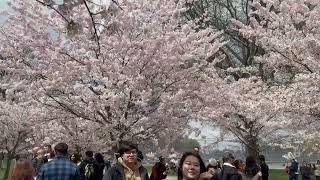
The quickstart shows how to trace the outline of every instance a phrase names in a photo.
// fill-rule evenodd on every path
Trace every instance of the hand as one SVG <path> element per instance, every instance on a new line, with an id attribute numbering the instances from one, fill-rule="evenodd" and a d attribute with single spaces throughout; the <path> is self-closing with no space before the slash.
<path id="1" fill-rule="evenodd" d="M 200 180 L 206 180 L 211 179 L 213 175 L 209 172 L 203 172 L 205 173 L 201 173 L 199 179 Z"/>
<path id="2" fill-rule="evenodd" d="M 262 174 L 260 170 L 257 174 L 259 175 L 257 176 L 262 176 Z"/>

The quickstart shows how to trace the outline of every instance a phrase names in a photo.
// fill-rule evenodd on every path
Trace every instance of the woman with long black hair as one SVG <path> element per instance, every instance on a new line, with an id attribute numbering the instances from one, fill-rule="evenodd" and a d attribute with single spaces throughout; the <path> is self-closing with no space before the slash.
<path id="1" fill-rule="evenodd" d="M 180 160 L 178 170 L 178 180 L 196 180 L 200 179 L 200 174 L 204 173 L 206 172 L 206 168 L 204 163 L 200 155 L 192 152 L 185 152 Z"/>

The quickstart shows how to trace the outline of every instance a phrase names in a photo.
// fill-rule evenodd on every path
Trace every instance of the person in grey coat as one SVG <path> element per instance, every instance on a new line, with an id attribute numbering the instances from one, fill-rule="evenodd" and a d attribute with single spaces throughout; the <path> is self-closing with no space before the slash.
<path id="1" fill-rule="evenodd" d="M 220 176 L 219 180 L 241 180 L 241 176 L 238 172 L 234 165 L 235 159 L 233 155 L 229 152 L 225 152 L 223 156 L 223 162 L 224 162 Z"/>
<path id="2" fill-rule="evenodd" d="M 120 147 L 119 152 L 120 156 L 117 160 L 117 162 L 115 165 L 108 169 L 103 178 L 103 180 L 134 180 L 138 179 L 145 180 L 149 180 L 149 178 L 147 170 L 142 166 L 141 161 L 138 161 L 138 150 L 137 146 L 132 143 L 128 142 L 124 142 Z"/>

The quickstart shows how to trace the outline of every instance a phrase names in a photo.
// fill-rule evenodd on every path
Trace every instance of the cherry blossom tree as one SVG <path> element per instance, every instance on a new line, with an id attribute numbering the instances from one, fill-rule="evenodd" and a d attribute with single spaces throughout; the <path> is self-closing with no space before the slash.
<path id="1" fill-rule="evenodd" d="M 6 153 L 9 159 L 15 157 L 15 155 L 26 150 L 32 145 L 33 139 L 33 130 L 32 126 L 31 121 L 32 116 L 28 110 L 25 110 L 27 106 L 22 105 L 10 104 L 5 102 L 1 102 L 1 116 L 0 120 L 1 126 L 0 131 L 2 135 L 0 139 L 1 145 L 1 151 Z"/>
<path id="2" fill-rule="evenodd" d="M 105 148 L 116 145 L 120 140 L 130 140 L 137 141 L 155 138 L 175 129 L 175 133 L 181 133 L 193 112 L 197 110 L 196 99 L 192 98 L 197 90 L 213 78 L 211 70 L 205 70 L 210 66 L 208 61 L 217 59 L 216 53 L 223 43 L 219 33 L 209 28 L 198 31 L 194 30 L 194 22 L 180 22 L 180 15 L 187 10 L 182 1 L 134 1 L 126 0 L 115 2 L 104 1 L 100 4 L 85 0 L 81 1 L 67 1 L 72 3 L 67 9 L 53 1 L 29 1 L 8 1 L 16 13 L 9 16 L 7 21 L 1 29 L 0 37 L 4 44 L 0 45 L 1 59 L 10 62 L 8 66 L 24 75 L 15 79 L 27 79 L 30 84 L 24 84 L 28 94 L 40 104 L 49 109 L 45 123 L 49 124 L 50 119 L 54 128 L 60 129 L 62 139 L 69 137 L 74 141 L 82 142 L 84 147 L 87 141 L 99 144 L 103 144 Z"/>
<path id="3" fill-rule="evenodd" d="M 300 1 L 294 0 L 286 0 L 282 1 L 276 0 L 266 0 L 264 1 L 254 1 L 252 5 L 254 11 L 250 20 L 250 25 L 245 25 L 238 21 L 234 21 L 238 26 L 241 33 L 248 39 L 264 49 L 265 54 L 262 56 L 255 57 L 255 61 L 265 64 L 273 68 L 275 80 L 277 84 L 282 84 L 286 86 L 283 92 L 290 101 L 289 107 L 283 114 L 288 122 L 285 127 L 290 132 L 291 140 L 286 142 L 303 148 L 302 144 L 307 143 L 312 143 L 315 151 L 319 146 L 317 140 L 319 129 L 319 66 L 320 34 L 319 27 L 320 23 L 319 8 L 319 1 L 315 0 L 304 0 Z"/>
<path id="4" fill-rule="evenodd" d="M 0 142 L 1 144 L 0 151 L 4 152 L 7 156 L 9 160 L 13 158 L 20 152 L 25 152 L 31 145 L 35 143 L 35 139 L 34 130 L 38 127 L 34 123 L 37 119 L 37 115 L 41 115 L 41 111 L 35 106 L 36 103 L 26 95 L 26 86 L 25 86 L 28 82 L 27 78 L 18 78 L 18 76 L 23 77 L 23 73 L 19 74 L 19 69 L 14 69 L 9 67 L 10 61 L 5 59 L 1 55 L 0 64 L 0 107 L 0 130 L 1 134 Z"/>
<path id="5" fill-rule="evenodd" d="M 204 119 L 210 122 L 214 125 L 223 128 L 227 132 L 224 136 L 232 134 L 237 140 L 245 146 L 246 154 L 256 157 L 265 149 L 267 145 L 278 144 L 282 143 L 288 135 L 288 132 L 283 131 L 283 126 L 288 122 L 283 117 L 283 112 L 285 112 L 290 102 L 281 92 L 285 87 L 273 86 L 269 86 L 258 77 L 254 76 L 247 78 L 242 78 L 237 81 L 221 83 L 215 92 L 209 90 L 203 94 L 208 94 L 204 100 L 206 107 L 201 110 Z"/>

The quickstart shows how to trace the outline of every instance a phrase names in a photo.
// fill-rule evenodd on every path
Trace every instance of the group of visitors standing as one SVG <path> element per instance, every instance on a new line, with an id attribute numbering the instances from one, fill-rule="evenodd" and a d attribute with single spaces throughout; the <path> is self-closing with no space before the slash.
<path id="1" fill-rule="evenodd" d="M 298 180 L 300 175 L 301 175 L 301 180 L 320 180 L 320 162 L 318 159 L 316 164 L 312 164 L 305 161 L 302 162 L 300 167 L 295 157 L 292 154 L 289 156 L 290 164 L 285 167 L 285 171 L 287 172 L 289 176 L 289 180 Z"/>
<path id="2" fill-rule="evenodd" d="M 102 154 L 98 153 L 94 155 L 92 151 L 88 151 L 85 153 L 85 157 L 82 161 L 80 156 L 76 154 L 72 154 L 69 159 L 68 152 L 68 145 L 64 143 L 59 143 L 51 150 L 51 145 L 47 145 L 43 148 L 36 147 L 32 150 L 33 154 L 31 161 L 23 158 L 16 161 L 15 166 L 10 174 L 8 180 L 72 180 L 102 180 L 104 172 L 110 167 L 110 163 L 104 160 Z"/>
<path id="3" fill-rule="evenodd" d="M 50 145 L 45 146 L 42 148 L 34 148 L 32 160 L 20 159 L 17 160 L 8 180 L 99 180 L 162 180 L 167 178 L 168 172 L 168 168 L 165 162 L 165 158 L 161 156 L 152 169 L 150 177 L 147 170 L 142 164 L 144 158 L 142 153 L 135 144 L 128 142 L 123 142 L 119 148 L 116 163 L 112 166 L 104 160 L 104 157 L 99 153 L 94 154 L 92 151 L 87 151 L 84 158 L 77 154 L 68 155 L 68 145 L 64 143 L 59 143 L 52 149 Z M 268 180 L 269 173 L 269 169 L 264 156 L 260 155 L 257 162 L 255 157 L 247 157 L 245 161 L 235 158 L 233 154 L 229 152 L 225 152 L 222 158 L 223 162 L 213 159 L 209 160 L 209 164 L 206 166 L 199 153 L 199 148 L 195 148 L 193 151 L 184 153 L 181 158 L 178 165 L 177 176 L 177 180 Z M 313 168 L 313 166 L 304 162 L 300 169 L 303 180 L 312 180 L 307 176 L 303 176 L 313 169 L 316 176 L 316 180 L 320 180 L 320 171 L 316 168 L 320 166 L 320 160 Z M 287 169 L 290 180 L 298 180 L 298 163 L 293 158 L 291 164 Z"/>

